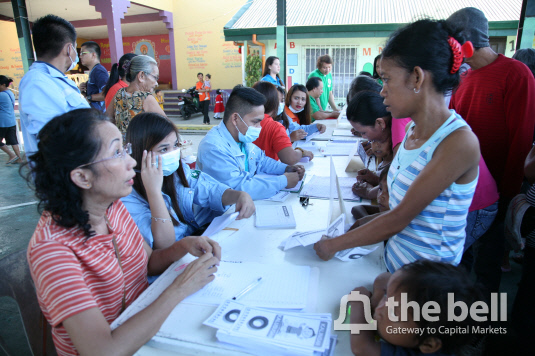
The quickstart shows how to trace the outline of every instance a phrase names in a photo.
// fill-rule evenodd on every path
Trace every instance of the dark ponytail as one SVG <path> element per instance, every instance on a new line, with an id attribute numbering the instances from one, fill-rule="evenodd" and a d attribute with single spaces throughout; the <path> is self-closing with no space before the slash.
<path id="1" fill-rule="evenodd" d="M 0 85 L 6 85 L 6 87 L 10 85 L 13 81 L 14 80 L 3 75 L 0 75 Z"/>
<path id="2" fill-rule="evenodd" d="M 125 78 L 126 74 L 124 67 L 128 62 L 137 55 L 133 53 L 129 53 L 124 55 L 120 58 L 119 62 L 112 65 L 110 73 L 109 79 L 103 91 L 104 96 L 106 96 L 111 87 L 117 83 L 120 79 Z"/>
<path id="3" fill-rule="evenodd" d="M 450 93 L 460 82 L 460 72 L 450 73 L 453 63 L 453 53 L 448 41 L 448 37 L 454 37 L 461 45 L 465 42 L 464 38 L 461 34 L 461 29 L 454 28 L 444 20 L 437 20 L 423 19 L 410 24 L 396 31 L 389 39 L 382 53 L 382 58 L 395 60 L 398 65 L 406 69 L 410 74 L 416 66 L 432 73 L 432 81 L 436 91 L 446 94 Z"/>

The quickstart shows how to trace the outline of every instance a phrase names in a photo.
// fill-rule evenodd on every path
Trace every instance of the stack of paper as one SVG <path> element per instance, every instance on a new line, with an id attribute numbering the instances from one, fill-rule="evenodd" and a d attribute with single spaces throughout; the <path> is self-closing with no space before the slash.
<path id="1" fill-rule="evenodd" d="M 256 211 L 255 215 L 256 217 L 255 226 L 258 228 L 268 228 L 273 229 L 280 228 L 284 229 L 286 228 L 290 229 L 296 227 L 296 223 L 292 208 L 290 205 L 260 205 L 256 207 Z"/>
<path id="2" fill-rule="evenodd" d="M 213 314 L 203 324 L 219 329 L 216 334 L 219 341 L 231 344 L 257 355 L 333 355 L 336 338 L 331 339 L 331 332 L 332 318 L 330 314 L 317 314 L 284 312 L 252 307 L 233 301 L 227 300 L 221 304 Z"/>
<path id="3" fill-rule="evenodd" d="M 333 141 L 328 143 L 325 147 L 320 148 L 320 153 L 325 156 L 348 156 L 351 152 L 356 142 L 347 141 L 335 142 Z"/>

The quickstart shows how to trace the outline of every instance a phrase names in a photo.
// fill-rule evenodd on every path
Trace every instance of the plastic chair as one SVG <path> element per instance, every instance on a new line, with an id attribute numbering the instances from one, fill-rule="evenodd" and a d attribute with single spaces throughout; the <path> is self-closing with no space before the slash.
<path id="1" fill-rule="evenodd" d="M 57 355 L 56 351 L 52 341 L 51 328 L 45 319 L 41 312 L 26 257 L 26 250 L 21 250 L 0 259 L 0 296 L 10 297 L 16 301 L 24 327 L 26 339 L 33 355 Z M 5 345 L 2 339 L 0 342 Z"/>

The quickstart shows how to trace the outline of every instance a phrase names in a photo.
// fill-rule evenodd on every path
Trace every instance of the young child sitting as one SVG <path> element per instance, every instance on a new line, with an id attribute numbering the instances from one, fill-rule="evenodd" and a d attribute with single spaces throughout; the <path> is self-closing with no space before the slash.
<path id="1" fill-rule="evenodd" d="M 359 287 L 354 290 L 370 298 L 371 310 L 381 341 L 377 343 L 375 331 L 367 330 L 351 336 L 351 349 L 354 354 L 370 356 L 379 355 L 413 356 L 420 355 L 444 355 L 459 354 L 474 341 L 478 327 L 482 329 L 486 328 L 486 322 L 475 322 L 470 313 L 461 321 L 449 320 L 452 312 L 459 318 L 461 312 L 459 307 L 450 306 L 448 302 L 448 294 L 453 293 L 453 300 L 457 303 L 462 302 L 470 309 L 475 302 L 483 300 L 483 296 L 463 269 L 445 263 L 426 260 L 419 260 L 403 266 L 393 274 L 383 273 L 376 278 L 372 293 L 364 287 Z M 351 311 L 350 324 L 367 324 L 363 302 L 350 302 Z M 424 308 L 425 302 L 435 302 L 433 308 Z M 402 311 L 403 309 L 408 310 L 404 321 Z M 414 303 L 421 310 L 415 313 Z M 406 295 L 406 302 L 401 302 Z M 485 315 L 490 319 L 490 312 Z M 437 321 L 429 321 L 434 317 Z M 448 310 L 449 306 L 454 310 Z"/>
<path id="2" fill-rule="evenodd" d="M 350 229 L 353 229 L 362 225 L 370 221 L 381 214 L 381 213 L 389 210 L 389 194 L 387 181 L 388 171 L 390 166 L 386 165 L 382 170 L 379 177 L 379 182 L 377 188 L 377 201 L 378 205 L 358 205 L 353 207 L 351 211 L 352 214 L 357 220 Z"/>
<path id="3" fill-rule="evenodd" d="M 371 160 L 374 156 L 376 160 L 376 170 L 363 169 L 357 172 L 357 182 L 352 186 L 353 193 L 362 198 L 372 200 L 377 198 L 379 176 L 384 169 L 393 161 L 393 155 L 391 135 L 389 134 L 386 139 L 382 141 L 376 140 L 371 140 L 371 148 L 373 155 L 370 159 Z"/>

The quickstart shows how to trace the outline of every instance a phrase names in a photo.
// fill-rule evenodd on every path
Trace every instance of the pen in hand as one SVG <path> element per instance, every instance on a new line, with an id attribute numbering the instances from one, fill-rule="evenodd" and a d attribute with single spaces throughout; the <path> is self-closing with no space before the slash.
<path id="1" fill-rule="evenodd" d="M 259 277 L 259 278 L 242 290 L 242 291 L 232 298 L 232 300 L 236 300 L 244 295 L 253 289 L 258 285 L 259 285 L 262 280 L 262 277 Z"/>

